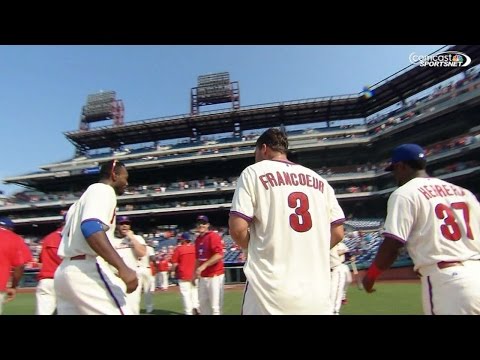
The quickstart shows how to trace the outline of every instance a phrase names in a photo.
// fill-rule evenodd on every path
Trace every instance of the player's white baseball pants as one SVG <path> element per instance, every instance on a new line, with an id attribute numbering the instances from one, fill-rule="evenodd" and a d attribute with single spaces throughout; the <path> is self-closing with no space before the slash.
<path id="1" fill-rule="evenodd" d="M 163 271 L 159 273 L 161 274 L 160 275 L 161 283 L 160 285 L 162 290 L 167 290 L 169 286 L 168 277 L 168 273 L 167 271 Z"/>
<path id="2" fill-rule="evenodd" d="M 344 264 L 340 264 L 333 268 L 331 271 L 330 297 L 332 305 L 332 312 L 334 315 L 338 315 L 342 304 L 342 300 L 344 295 L 346 281 L 349 275 L 351 280 L 351 276 L 350 271 L 348 266 Z"/>
<path id="3" fill-rule="evenodd" d="M 198 291 L 198 287 L 188 280 L 179 280 L 179 286 L 182 297 L 184 312 L 185 315 L 193 315 L 193 308 L 200 309 Z"/>
<path id="4" fill-rule="evenodd" d="M 57 306 L 56 301 L 56 296 L 54 286 L 54 279 L 41 279 L 38 283 L 36 289 L 36 315 L 53 315 Z"/>
<path id="5" fill-rule="evenodd" d="M 127 305 L 126 297 L 126 285 L 116 276 L 115 276 L 110 268 L 102 259 L 94 257 L 88 256 L 83 260 L 72 260 L 65 258 L 57 269 L 54 278 L 54 286 L 57 297 L 57 314 L 62 315 L 130 315 L 133 313 Z"/>
<path id="6" fill-rule="evenodd" d="M 346 266 L 348 271 L 346 271 L 346 279 L 343 292 L 342 300 L 344 300 L 348 297 L 347 296 L 348 289 L 353 280 L 352 274 L 347 264 L 344 265 Z"/>
<path id="7" fill-rule="evenodd" d="M 457 266 L 447 267 L 441 270 L 436 264 L 420 268 L 419 273 L 421 273 L 423 309 L 426 315 L 480 315 L 480 260 L 468 260 Z"/>
<path id="8" fill-rule="evenodd" d="M 251 284 L 247 281 L 245 285 L 241 313 L 243 315 L 270 315 L 264 308 L 261 304 L 252 288 Z"/>
<path id="9" fill-rule="evenodd" d="M 152 294 L 155 290 L 155 277 L 151 273 L 151 269 L 142 267 L 137 270 L 139 277 L 139 284 L 138 288 L 141 288 L 144 295 L 144 302 L 146 310 L 149 313 L 153 311 L 153 301 Z"/>
<path id="10" fill-rule="evenodd" d="M 127 295 L 126 302 L 127 300 L 127 306 L 130 308 L 133 315 L 138 315 L 140 314 L 141 292 L 141 276 L 137 273 L 138 285 L 135 291 Z"/>
<path id="11" fill-rule="evenodd" d="M 225 275 L 223 274 L 210 277 L 201 277 L 199 280 L 198 291 L 199 295 L 200 311 L 201 315 L 221 315 L 223 307 L 224 289 L 224 279 Z"/>
<path id="12" fill-rule="evenodd" d="M 0 315 L 2 314 L 3 310 L 3 304 L 6 298 L 6 292 L 0 292 Z"/>

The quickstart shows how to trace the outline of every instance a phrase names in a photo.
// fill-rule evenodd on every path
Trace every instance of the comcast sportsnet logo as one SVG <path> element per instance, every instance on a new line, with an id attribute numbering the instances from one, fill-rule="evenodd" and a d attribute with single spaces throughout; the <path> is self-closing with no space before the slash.
<path id="1" fill-rule="evenodd" d="M 410 53 L 409 59 L 412 64 L 417 64 L 422 67 L 464 67 L 468 66 L 471 62 L 471 58 L 464 53 L 455 51 L 447 51 L 438 54 L 432 55 L 418 55 L 414 53 Z"/>

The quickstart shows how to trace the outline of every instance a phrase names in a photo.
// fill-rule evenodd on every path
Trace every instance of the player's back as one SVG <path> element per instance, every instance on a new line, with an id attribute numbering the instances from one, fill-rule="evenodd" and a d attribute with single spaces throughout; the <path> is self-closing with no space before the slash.
<path id="1" fill-rule="evenodd" d="M 61 239 L 61 228 L 54 231 L 46 236 L 43 240 L 42 245 L 42 249 L 40 255 L 40 262 L 43 264 L 38 275 L 38 279 L 49 278 L 53 278 L 54 273 L 61 261 L 60 257 L 57 255 L 58 249 Z"/>
<path id="2" fill-rule="evenodd" d="M 185 280 L 191 280 L 194 274 L 196 257 L 195 252 L 195 248 L 193 244 L 183 244 L 176 247 L 172 259 L 172 263 L 177 263 L 177 275 L 178 279 Z"/>
<path id="3" fill-rule="evenodd" d="M 253 194 L 254 214 L 244 214 L 253 218 L 250 227 L 250 240 L 245 273 L 268 313 L 312 314 L 329 312 L 330 266 L 329 262 L 330 226 L 332 221 L 343 219 L 343 212 L 336 210 L 335 215 L 333 208 L 339 207 L 335 199 L 333 189 L 323 178 L 312 170 L 297 164 L 284 161 L 264 160 L 245 169 L 247 182 L 246 186 Z"/>
<path id="4" fill-rule="evenodd" d="M 5 270 L 10 276 L 10 266 L 18 266 L 19 264 L 23 264 L 29 261 L 31 261 L 24 256 L 24 252 L 22 249 L 25 245 L 24 239 L 19 235 L 12 231 L 2 227 L 0 227 L 0 258 L 1 268 Z"/>
<path id="5" fill-rule="evenodd" d="M 410 211 L 406 211 L 399 217 L 411 221 L 414 225 L 407 241 L 407 248 L 417 268 L 443 261 L 461 261 L 474 258 L 480 258 L 480 205 L 472 193 L 463 188 L 437 178 L 414 178 L 393 193 L 392 198 L 399 196 L 409 199 Z"/>

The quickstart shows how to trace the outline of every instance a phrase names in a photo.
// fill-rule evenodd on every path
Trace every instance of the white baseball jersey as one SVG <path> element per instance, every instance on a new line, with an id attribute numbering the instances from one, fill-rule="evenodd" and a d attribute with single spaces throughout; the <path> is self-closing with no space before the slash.
<path id="1" fill-rule="evenodd" d="M 384 235 L 392 237 L 406 244 L 409 253 L 415 265 L 415 270 L 442 261 L 462 261 L 470 259 L 480 259 L 480 205 L 473 194 L 468 190 L 436 178 L 414 178 L 393 192 L 388 201 L 388 210 L 385 226 Z"/>
<path id="2" fill-rule="evenodd" d="M 111 241 L 112 246 L 114 247 L 127 266 L 137 272 L 137 276 L 139 280 L 139 285 L 136 290 L 131 293 L 127 294 L 127 305 L 131 308 L 133 315 L 138 315 L 140 311 L 141 294 L 142 286 L 140 285 L 141 275 L 139 259 L 135 255 L 132 243 L 127 237 L 120 238 L 114 237 Z M 145 241 L 142 236 L 134 235 L 137 241 L 141 244 L 145 245 Z M 113 266 L 109 265 L 113 273 L 116 274 L 119 272 Z"/>
<path id="3" fill-rule="evenodd" d="M 101 183 L 96 183 L 89 186 L 80 198 L 69 208 L 66 218 L 66 224 L 62 232 L 62 239 L 59 246 L 58 255 L 62 258 L 86 254 L 85 255 L 97 256 L 96 252 L 89 246 L 81 230 L 81 225 L 82 221 L 90 219 L 97 219 L 102 222 L 108 238 L 112 240 L 115 227 L 115 214 L 117 201 L 116 194 L 113 188 L 109 185 Z"/>
<path id="4" fill-rule="evenodd" d="M 146 255 L 140 258 L 139 262 L 142 267 L 150 269 L 150 258 L 151 256 L 155 256 L 155 251 L 153 247 L 151 246 L 146 246 L 146 251 L 147 249 Z M 145 244 L 145 241 L 142 242 Z"/>
<path id="5" fill-rule="evenodd" d="M 140 265 L 139 257 L 135 256 L 133 246 L 130 240 L 126 237 L 120 238 L 114 237 L 111 243 L 112 245 L 117 251 L 124 261 L 127 266 L 135 271 Z M 143 245 L 146 245 L 145 241 L 142 236 L 137 235 L 133 235 L 139 243 Z M 116 271 L 117 270 L 112 267 L 112 270 Z"/>
<path id="6" fill-rule="evenodd" d="M 248 281 L 248 291 L 253 291 L 258 305 L 259 312 L 267 314 L 330 314 L 330 252 L 331 224 L 344 222 L 344 214 L 335 197 L 333 188 L 319 175 L 310 169 L 287 161 L 264 160 L 248 167 L 240 175 L 232 203 L 231 213 L 250 221 L 250 239 L 248 249 L 248 255 L 244 270 Z"/>
<path id="7" fill-rule="evenodd" d="M 341 264 L 345 261 L 345 252 L 348 252 L 348 248 L 342 241 L 335 246 L 331 249 L 330 254 L 330 265 L 332 269 Z M 338 253 L 342 253 L 341 255 Z"/>

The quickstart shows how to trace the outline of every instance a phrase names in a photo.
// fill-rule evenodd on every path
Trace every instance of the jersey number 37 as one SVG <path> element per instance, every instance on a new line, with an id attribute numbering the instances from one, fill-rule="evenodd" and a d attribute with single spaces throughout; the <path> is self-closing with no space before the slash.
<path id="1" fill-rule="evenodd" d="M 454 211 L 461 211 L 463 215 L 463 221 L 465 225 L 467 239 L 474 240 L 472 232 L 470 225 L 470 218 L 468 205 L 464 202 L 455 202 L 450 205 L 450 207 L 446 205 L 441 203 L 435 206 L 435 213 L 438 219 L 443 220 L 443 223 L 440 227 L 441 233 L 447 240 L 456 241 L 460 240 L 462 236 L 462 232 L 459 224 L 456 219 Z"/>

